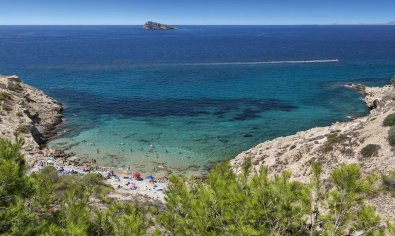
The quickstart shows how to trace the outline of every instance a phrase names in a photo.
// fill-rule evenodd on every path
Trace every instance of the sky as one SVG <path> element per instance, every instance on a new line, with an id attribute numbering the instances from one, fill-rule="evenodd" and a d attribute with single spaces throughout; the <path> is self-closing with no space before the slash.
<path id="1" fill-rule="evenodd" d="M 279 25 L 310 24 L 358 24 L 362 23 L 373 24 L 386 23 L 390 21 L 395 21 L 395 0 L 389 0 L 138 0 L 13 0 L 0 0 L 0 25 L 140 25 L 149 20 L 176 25 Z"/>

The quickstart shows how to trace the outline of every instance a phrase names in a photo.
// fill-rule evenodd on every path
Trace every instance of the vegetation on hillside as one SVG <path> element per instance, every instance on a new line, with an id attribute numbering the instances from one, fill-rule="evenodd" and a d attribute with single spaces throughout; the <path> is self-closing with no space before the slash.
<path id="1" fill-rule="evenodd" d="M 0 92 L 0 101 L 12 100 L 10 99 L 12 99 L 12 95 L 10 93 L 6 92 Z"/>
<path id="2" fill-rule="evenodd" d="M 362 148 L 360 152 L 361 154 L 364 158 L 368 158 L 370 157 L 377 156 L 378 154 L 379 149 L 380 151 L 381 146 L 376 144 L 369 144 L 367 145 L 363 148 Z"/>
<path id="3" fill-rule="evenodd" d="M 391 80 L 391 84 L 394 88 L 395 86 L 395 74 L 394 76 L 392 76 Z"/>
<path id="4" fill-rule="evenodd" d="M 336 131 L 336 132 L 331 133 L 326 136 L 327 138 L 327 140 L 323 148 L 324 153 L 325 152 L 329 152 L 333 150 L 333 146 L 336 144 L 341 142 L 345 140 L 348 137 L 344 134 L 340 133 L 340 131 Z"/>
<path id="5" fill-rule="evenodd" d="M 383 122 L 383 126 L 391 126 L 395 125 L 395 113 L 391 113 L 393 114 L 390 114 L 385 118 Z"/>
<path id="6" fill-rule="evenodd" d="M 26 165 L 20 150 L 23 143 L 20 139 L 15 144 L 0 138 L 0 234 L 11 235 L 144 235 L 149 224 L 144 209 L 136 208 L 133 203 L 109 202 L 106 195 L 113 189 L 104 184 L 100 175 L 91 174 L 83 176 L 74 175 L 60 176 L 55 168 L 51 167 L 44 168 L 41 172 L 30 176 L 26 175 Z"/>
<path id="7" fill-rule="evenodd" d="M 8 84 L 8 89 L 10 89 L 12 91 L 19 92 L 23 91 L 23 88 L 21 83 L 19 82 L 12 82 Z"/>
<path id="8" fill-rule="evenodd" d="M 149 234 L 158 235 L 162 234 L 169 235 L 346 235 L 350 234 L 381 235 L 394 229 L 393 225 L 383 226 L 374 208 L 366 203 L 366 199 L 374 196 L 379 189 L 379 178 L 375 175 L 363 177 L 357 164 L 342 166 L 331 173 L 329 180 L 324 182 L 321 177 L 321 165 L 312 162 L 313 176 L 310 183 L 306 184 L 290 180 L 291 173 L 285 172 L 269 178 L 268 169 L 264 168 L 251 175 L 251 161 L 247 160 L 243 166 L 243 173 L 236 175 L 231 169 L 228 163 L 217 165 L 210 171 L 205 182 L 172 175 L 166 195 L 166 209 L 160 210 L 150 207 L 139 207 L 132 203 L 116 201 L 106 197 L 111 188 L 103 183 L 102 176 L 90 174 L 83 176 L 72 175 L 60 176 L 54 168 L 45 168 L 40 172 L 27 177 L 25 162 L 20 150 L 23 143 L 19 138 L 15 144 L 0 138 L 0 234 L 11 235 L 142 235 Z"/>

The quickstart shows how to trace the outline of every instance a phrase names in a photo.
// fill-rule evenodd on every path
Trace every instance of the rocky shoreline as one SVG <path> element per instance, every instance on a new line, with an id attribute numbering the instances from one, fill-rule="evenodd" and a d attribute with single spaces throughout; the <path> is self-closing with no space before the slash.
<path id="1" fill-rule="evenodd" d="M 81 161 L 72 154 L 65 154 L 63 150 L 55 150 L 49 149 L 46 145 L 48 141 L 57 136 L 58 127 L 63 121 L 63 105 L 41 91 L 23 83 L 20 78 L 14 75 L 0 75 L 0 137 L 13 141 L 21 137 L 24 141 L 22 149 L 26 162 L 30 168 L 30 172 L 38 171 L 47 164 L 49 159 L 55 163 L 50 164 L 58 168 L 72 170 L 73 174 L 99 173 L 105 176 L 109 170 L 103 168 L 89 161 Z M 153 183 L 147 180 L 139 181 L 128 178 L 123 178 L 121 173 L 116 173 L 112 178 L 108 178 L 105 182 L 113 187 L 115 191 L 110 194 L 110 197 L 123 200 L 135 200 L 139 202 L 149 202 L 160 205 L 164 202 L 164 193 L 158 189 L 164 189 L 167 183 Z M 128 188 L 129 183 L 134 184 L 137 188 L 134 192 Z"/>
<path id="2" fill-rule="evenodd" d="M 242 164 L 248 156 L 251 158 L 253 166 L 257 170 L 264 166 L 269 167 L 269 173 L 280 173 L 284 171 L 290 171 L 293 173 L 292 178 L 302 182 L 307 182 L 312 173 L 310 166 L 311 161 L 315 161 L 320 162 L 323 166 L 324 178 L 328 177 L 331 170 L 344 164 L 356 163 L 360 165 L 362 170 L 365 174 L 372 173 L 386 174 L 395 170 L 395 157 L 394 152 L 388 141 L 388 132 L 390 128 L 383 126 L 383 120 L 390 114 L 395 113 L 395 102 L 393 99 L 395 92 L 394 88 L 390 86 L 378 87 L 365 87 L 361 85 L 346 85 L 346 87 L 355 89 L 364 95 L 364 101 L 368 107 L 372 109 L 369 115 L 346 122 L 337 122 L 331 126 L 315 128 L 299 132 L 293 135 L 277 138 L 273 140 L 264 142 L 248 150 L 243 152 L 230 161 L 236 173 L 240 173 Z M 382 215 L 387 219 L 395 220 L 395 198 L 388 195 L 381 195 L 370 201 Z M 372 145 L 378 149 L 373 155 L 369 156 L 363 155 L 362 149 L 369 145 Z"/>
<path id="3" fill-rule="evenodd" d="M 25 142 L 22 148 L 26 158 L 27 163 L 31 166 L 40 161 L 44 160 L 46 156 L 54 155 L 54 151 L 50 150 L 46 147 L 46 143 L 55 136 L 58 126 L 62 123 L 63 119 L 62 113 L 63 109 L 63 105 L 51 98 L 39 90 L 25 84 L 16 75 L 8 76 L 0 75 L 0 103 L 1 107 L 0 116 L 0 132 L 2 137 L 12 140 L 16 140 L 16 136 L 23 138 Z"/>

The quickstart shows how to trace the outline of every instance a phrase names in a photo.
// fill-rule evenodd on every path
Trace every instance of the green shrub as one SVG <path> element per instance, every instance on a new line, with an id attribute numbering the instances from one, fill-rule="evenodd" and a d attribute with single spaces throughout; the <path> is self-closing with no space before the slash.
<path id="1" fill-rule="evenodd" d="M 367 145 L 363 148 L 362 148 L 360 152 L 362 156 L 366 158 L 376 156 L 378 155 L 378 152 L 381 147 L 380 145 L 374 144 L 369 144 Z"/>
<path id="2" fill-rule="evenodd" d="M 4 139 L 0 139 L 0 210 L 0 235 L 21 235 L 23 233 L 15 232 L 16 228 L 28 221 L 29 217 L 28 209 L 24 203 L 23 199 L 29 198 L 34 192 L 33 181 L 26 174 L 27 166 L 20 150 L 23 144 L 22 140 L 18 139 L 16 143 L 12 143 L 9 141 Z M 30 235 L 27 233 L 23 235 Z"/>
<path id="3" fill-rule="evenodd" d="M 384 119 L 383 123 L 383 126 L 391 126 L 395 125 L 395 113 L 393 113 L 389 115 Z"/>
<path id="4" fill-rule="evenodd" d="M 304 184 L 290 180 L 290 173 L 286 172 L 269 178 L 267 168 L 263 168 L 252 177 L 245 174 L 245 169 L 240 176 L 233 173 L 229 164 L 221 164 L 213 168 L 208 175 L 206 183 L 172 176 L 166 194 L 166 202 L 167 210 L 160 215 L 160 221 L 165 228 L 174 235 L 347 235 L 351 232 L 373 230 L 370 232 L 381 233 L 380 218 L 375 212 L 374 208 L 366 204 L 364 200 L 374 192 L 373 184 L 376 178 L 372 176 L 362 177 L 360 169 L 357 165 L 346 165 L 332 171 L 329 180 L 332 187 L 327 189 L 322 186 L 321 174 L 322 168 L 318 165 L 313 165 L 314 175 L 311 184 Z M 247 164 L 245 168 L 251 165 Z M 364 222 L 361 226 L 360 222 Z"/>
<path id="5" fill-rule="evenodd" d="M 6 92 L 1 92 L 0 95 L 0 101 L 10 100 L 12 99 L 12 95 L 10 93 Z"/>
<path id="6" fill-rule="evenodd" d="M 41 171 L 30 176 L 26 175 L 27 168 L 20 150 L 24 143 L 18 138 L 16 145 L 4 139 L 0 139 L 0 187 L 0 235 L 146 235 L 152 215 L 148 216 L 146 212 L 132 203 L 125 203 L 121 201 L 109 204 L 101 204 L 98 195 L 107 193 L 113 189 L 103 182 L 103 176 L 90 174 L 84 176 L 74 175 L 61 176 L 54 167 L 46 167 Z"/>
<path id="7" fill-rule="evenodd" d="M 395 171 L 394 171 L 389 174 L 390 175 L 383 176 L 383 186 L 386 191 L 390 192 L 392 196 L 395 196 Z"/>
<path id="8" fill-rule="evenodd" d="M 395 88 L 395 75 L 391 78 L 391 82 L 392 86 L 394 86 Z"/>
<path id="9" fill-rule="evenodd" d="M 325 144 L 324 145 L 324 152 L 328 152 L 333 150 L 333 146 L 337 143 L 339 143 L 345 140 L 347 136 L 344 134 L 338 133 L 341 131 L 336 131 L 336 132 L 328 134 L 326 137 L 327 137 L 327 140 Z"/>
<path id="10" fill-rule="evenodd" d="M 391 146 L 395 146 L 395 126 L 394 126 L 392 127 L 391 127 L 388 133 L 388 141 Z"/>
<path id="11" fill-rule="evenodd" d="M 26 125 L 24 125 L 20 124 L 20 126 L 19 124 L 15 131 L 17 134 L 24 133 L 22 134 L 26 134 L 30 132 L 30 128 Z"/>
<path id="12" fill-rule="evenodd" d="M 6 103 L 2 104 L 2 110 L 7 111 L 12 111 L 13 108 L 11 108 L 13 107 L 8 104 L 4 104 Z"/>
<path id="13" fill-rule="evenodd" d="M 16 116 L 21 117 L 24 115 L 20 112 L 18 112 L 17 111 Z"/>
<path id="14" fill-rule="evenodd" d="M 23 91 L 23 88 L 20 82 L 13 82 L 9 84 L 8 87 L 10 90 L 18 92 Z"/>

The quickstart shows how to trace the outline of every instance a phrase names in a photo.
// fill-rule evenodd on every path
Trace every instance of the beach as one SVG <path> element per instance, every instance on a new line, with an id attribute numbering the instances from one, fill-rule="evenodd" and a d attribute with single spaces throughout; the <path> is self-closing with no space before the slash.
<path id="1" fill-rule="evenodd" d="M 61 150 L 56 150 L 46 147 L 47 141 L 57 136 L 57 127 L 62 123 L 62 118 L 63 106 L 57 101 L 49 97 L 41 91 L 23 83 L 19 77 L 14 75 L 0 75 L 0 94 L 8 94 L 1 100 L 2 106 L 0 128 L 0 132 L 3 138 L 15 141 L 16 137 L 23 138 L 24 142 L 22 149 L 24 155 L 27 163 L 30 167 L 29 173 L 36 172 L 47 166 L 52 166 L 58 169 L 60 174 L 72 174 L 83 175 L 89 173 L 95 173 L 103 175 L 106 179 L 106 183 L 110 185 L 114 188 L 114 192 L 109 196 L 119 199 L 158 203 L 164 203 L 164 195 L 163 193 L 166 189 L 166 179 L 154 177 L 147 179 L 147 176 L 143 176 L 138 180 L 132 176 L 135 172 L 125 173 L 115 168 L 105 168 L 100 166 L 92 161 L 82 160 L 71 154 L 66 154 Z M 135 185 L 134 191 L 128 186 L 131 184 Z M 108 176 L 109 172 L 114 173 L 112 176 Z M 124 174 L 127 178 L 120 175 Z M 14 89 L 14 83 L 17 89 Z"/>

